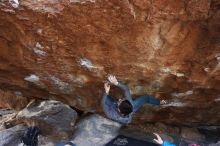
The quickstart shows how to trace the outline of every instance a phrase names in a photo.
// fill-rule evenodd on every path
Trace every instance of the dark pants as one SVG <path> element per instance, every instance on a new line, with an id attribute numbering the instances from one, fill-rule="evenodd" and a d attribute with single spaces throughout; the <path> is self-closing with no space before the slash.
<path id="1" fill-rule="evenodd" d="M 160 100 L 153 97 L 152 96 L 144 95 L 145 96 L 141 96 L 134 100 L 133 103 L 133 112 L 136 112 L 139 108 L 145 104 L 160 105 Z"/>

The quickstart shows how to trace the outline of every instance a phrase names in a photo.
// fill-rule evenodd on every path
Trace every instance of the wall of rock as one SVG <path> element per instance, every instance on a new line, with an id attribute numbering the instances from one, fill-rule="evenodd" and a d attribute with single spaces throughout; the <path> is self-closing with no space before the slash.
<path id="1" fill-rule="evenodd" d="M 25 101 L 33 98 L 46 99 L 56 99 L 82 110 L 101 112 L 100 103 L 104 80 L 107 74 L 113 74 L 128 85 L 134 98 L 139 95 L 148 94 L 172 101 L 168 105 L 158 108 L 145 106 L 135 117 L 135 122 L 159 121 L 173 124 L 192 125 L 219 125 L 220 118 L 220 2 L 216 0 L 113 0 L 46 0 L 42 1 L 22 0 L 0 0 L 0 87 L 3 92 L 9 92 L 15 96 L 23 97 Z M 0 107 L 8 107 L 8 101 L 17 102 L 8 95 L 9 100 L 1 100 Z M 115 95 L 121 93 L 116 89 L 112 89 Z M 0 96 L 5 99 L 5 95 Z"/>

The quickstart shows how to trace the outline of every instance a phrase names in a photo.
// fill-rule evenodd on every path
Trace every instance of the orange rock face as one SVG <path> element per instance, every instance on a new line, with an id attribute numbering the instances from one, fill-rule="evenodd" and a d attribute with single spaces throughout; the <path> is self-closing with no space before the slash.
<path id="1" fill-rule="evenodd" d="M 11 109 L 20 110 L 24 108 L 25 108 L 29 101 L 29 99 L 28 98 L 16 95 L 13 94 L 9 92 L 5 92 L 1 90 L 0 91 L 0 108 L 2 107 Z"/>
<path id="2" fill-rule="evenodd" d="M 103 82 L 107 74 L 114 74 L 121 80 L 127 83 L 134 98 L 139 95 L 150 94 L 165 99 L 171 99 L 171 103 L 159 109 L 145 107 L 135 115 L 135 121 L 160 121 L 177 124 L 215 124 L 220 122 L 220 12 L 218 0 L 204 0 L 200 1 L 192 0 L 89 0 L 52 0 L 36 1 L 28 0 L 16 1 L 2 0 L 0 4 L 0 86 L 2 90 L 21 93 L 25 97 L 60 100 L 79 109 L 87 111 L 101 111 L 100 104 Z M 112 89 L 115 95 L 119 94 L 118 90 Z"/>

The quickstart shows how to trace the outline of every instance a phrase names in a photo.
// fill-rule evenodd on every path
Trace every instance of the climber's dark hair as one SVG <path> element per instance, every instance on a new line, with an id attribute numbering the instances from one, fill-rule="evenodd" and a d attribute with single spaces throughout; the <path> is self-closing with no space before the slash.
<path id="1" fill-rule="evenodd" d="M 133 110 L 133 106 L 132 105 L 128 100 L 125 100 L 121 102 L 119 106 L 120 113 L 124 115 L 125 116 L 129 115 Z"/>

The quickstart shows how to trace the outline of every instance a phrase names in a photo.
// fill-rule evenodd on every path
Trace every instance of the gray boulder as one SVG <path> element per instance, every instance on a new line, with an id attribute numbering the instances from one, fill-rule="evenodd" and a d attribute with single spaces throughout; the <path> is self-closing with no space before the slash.
<path id="1" fill-rule="evenodd" d="M 196 142 L 197 141 L 204 141 L 205 140 L 205 136 L 200 133 L 199 132 L 196 128 L 191 128 L 183 127 L 181 130 L 181 137 L 183 137 L 183 138 L 191 140 Z"/>
<path id="2" fill-rule="evenodd" d="M 73 133 L 74 129 L 74 125 L 76 121 L 77 117 L 77 112 L 72 109 L 68 106 L 58 101 L 50 100 L 46 100 L 48 101 L 43 101 L 39 103 L 34 102 L 30 104 L 24 109 L 18 113 L 17 118 L 17 119 L 22 121 L 26 123 L 28 125 L 34 125 L 39 127 L 41 131 L 42 135 L 53 138 L 53 139 L 57 140 L 62 138 L 63 139 L 68 139 L 71 134 Z"/>
<path id="3" fill-rule="evenodd" d="M 0 131 L 0 146 L 16 146 L 20 144 L 21 140 L 21 138 L 25 132 L 27 128 L 26 126 L 22 125 L 18 125 L 16 126 L 15 126 L 11 128 Z"/>
<path id="4" fill-rule="evenodd" d="M 95 115 L 91 115 L 83 119 L 76 125 L 76 129 L 72 142 L 78 146 L 102 146 L 110 141 L 117 136 L 120 128 L 121 128 L 121 124 L 118 123 L 102 117 L 98 115 L 94 114 Z"/>
<path id="5" fill-rule="evenodd" d="M 209 144 L 209 146 L 220 146 L 220 139 L 217 143 L 213 144 Z"/>

